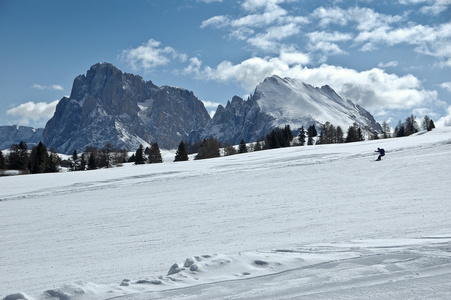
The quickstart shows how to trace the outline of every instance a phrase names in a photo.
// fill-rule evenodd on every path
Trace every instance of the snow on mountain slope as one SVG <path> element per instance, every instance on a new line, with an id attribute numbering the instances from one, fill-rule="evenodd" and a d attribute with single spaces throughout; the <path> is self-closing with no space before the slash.
<path id="1" fill-rule="evenodd" d="M 295 147 L 249 153 L 207 160 L 173 163 L 170 156 L 161 164 L 135 166 L 127 164 L 120 168 L 58 174 L 45 174 L 0 178 L 0 262 L 0 297 L 15 299 L 21 295 L 29 299 L 137 299 L 332 299 L 390 298 L 449 299 L 451 295 L 451 227 L 449 194 L 451 183 L 449 159 L 451 152 L 451 128 L 439 128 L 430 132 L 402 138 L 345 144 Z M 381 162 L 374 162 L 374 149 L 384 147 L 387 154 Z"/>
<path id="2" fill-rule="evenodd" d="M 344 131 L 356 121 L 362 127 L 368 126 L 374 130 L 380 131 L 380 125 L 377 124 L 373 118 L 369 119 L 366 114 L 361 114 L 362 109 L 338 95 L 333 89 L 328 86 L 317 88 L 294 79 L 287 78 L 283 79 L 274 75 L 257 86 L 255 98 L 263 112 L 272 115 L 277 121 L 277 126 L 283 126 L 289 123 L 292 128 L 299 128 L 315 121 L 322 124 L 329 122 L 335 126 L 340 126 Z"/>

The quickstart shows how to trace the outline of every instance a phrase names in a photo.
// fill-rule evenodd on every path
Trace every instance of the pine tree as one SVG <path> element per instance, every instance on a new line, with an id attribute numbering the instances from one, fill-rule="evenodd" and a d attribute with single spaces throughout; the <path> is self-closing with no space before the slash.
<path id="1" fill-rule="evenodd" d="M 6 169 L 6 161 L 2 151 L 0 149 L 0 170 L 5 169 Z"/>
<path id="2" fill-rule="evenodd" d="M 78 154 L 76 150 L 76 148 L 73 152 L 72 158 L 74 162 L 75 163 L 78 159 Z"/>
<path id="3" fill-rule="evenodd" d="M 47 166 L 47 162 L 49 158 L 46 146 L 40 141 L 38 145 L 32 148 L 31 155 L 30 154 L 31 168 L 31 173 L 36 174 L 45 172 Z"/>
<path id="4" fill-rule="evenodd" d="M 300 132 L 299 135 L 299 142 L 300 146 L 304 146 L 305 144 L 305 140 L 306 138 L 304 126 L 301 126 Z"/>
<path id="5" fill-rule="evenodd" d="M 9 154 L 8 159 L 8 169 L 15 170 L 27 170 L 29 163 L 28 148 L 26 143 L 22 141 L 18 144 L 15 144 L 11 145 Z"/>
<path id="6" fill-rule="evenodd" d="M 346 143 L 355 142 L 359 140 L 358 137 L 358 133 L 355 127 L 353 126 L 349 126 L 347 133 L 347 136 L 345 141 Z"/>
<path id="7" fill-rule="evenodd" d="M 405 132 L 405 127 L 403 123 L 402 123 L 400 119 L 398 123 L 398 124 L 395 129 L 394 132 L 394 136 L 397 137 L 404 137 L 406 135 Z"/>
<path id="8" fill-rule="evenodd" d="M 342 128 L 339 126 L 337 126 L 335 133 L 335 139 L 334 137 L 335 143 L 344 143 L 345 139 L 344 141 L 344 134 Z"/>
<path id="9" fill-rule="evenodd" d="M 60 161 L 61 161 L 56 152 L 54 149 L 51 149 L 48 159 L 46 167 L 45 172 L 59 172 Z"/>
<path id="10" fill-rule="evenodd" d="M 429 131 L 430 131 L 435 128 L 435 125 L 432 119 L 431 119 L 429 123 L 429 125 L 427 129 Z"/>
<path id="11" fill-rule="evenodd" d="M 204 139 L 204 140 L 200 146 L 199 151 L 195 158 L 196 160 L 199 159 L 204 159 L 218 157 L 220 156 L 219 148 L 220 144 L 218 140 L 217 139 L 213 137 L 209 137 L 208 139 Z"/>
<path id="12" fill-rule="evenodd" d="M 408 136 L 418 132 L 418 125 L 416 121 L 416 117 L 412 114 L 412 115 L 406 118 L 405 125 L 405 135 Z"/>
<path id="13" fill-rule="evenodd" d="M 239 147 L 239 148 L 238 152 L 241 153 L 247 153 L 248 151 L 246 144 L 243 138 L 240 142 Z"/>
<path id="14" fill-rule="evenodd" d="M 145 164 L 144 153 L 143 145 L 141 143 L 139 147 L 136 151 L 135 156 L 135 164 Z"/>
<path id="15" fill-rule="evenodd" d="M 152 144 L 150 150 L 149 149 L 148 162 L 151 163 L 162 163 L 163 161 L 159 147 L 157 143 L 156 142 Z"/>
<path id="16" fill-rule="evenodd" d="M 182 140 L 179 145 L 175 156 L 174 162 L 183 161 L 187 161 L 189 160 L 185 143 L 184 144 L 183 140 Z"/>
<path id="17" fill-rule="evenodd" d="M 428 131 L 430 131 L 435 128 L 435 125 L 432 119 L 431 119 L 426 115 L 425 115 L 422 122 L 422 129 Z"/>
<path id="18" fill-rule="evenodd" d="M 310 125 L 307 130 L 308 137 L 308 141 L 307 144 L 309 145 L 313 145 L 314 143 L 314 139 L 312 139 L 318 135 L 316 134 L 318 134 L 315 126 L 314 125 Z"/>
<path id="19" fill-rule="evenodd" d="M 88 160 L 88 170 L 93 170 L 97 169 L 96 160 L 95 155 L 94 157 L 94 152 L 91 152 Z"/>
<path id="20" fill-rule="evenodd" d="M 80 162 L 79 170 L 85 170 L 86 166 L 86 157 L 85 153 L 82 153 L 81 157 Z"/>

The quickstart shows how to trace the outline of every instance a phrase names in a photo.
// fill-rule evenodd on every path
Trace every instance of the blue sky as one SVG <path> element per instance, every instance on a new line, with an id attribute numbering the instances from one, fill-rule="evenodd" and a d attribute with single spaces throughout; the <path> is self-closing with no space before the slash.
<path id="1" fill-rule="evenodd" d="M 218 104 L 225 104 L 235 95 L 246 98 L 264 78 L 276 74 L 282 77 L 296 78 L 315 86 L 329 85 L 342 95 L 370 111 L 379 122 L 388 121 L 393 126 L 413 113 L 420 120 L 426 113 L 438 126 L 451 125 L 451 0 L 340 0 L 319 1 L 315 0 L 93 0 L 78 1 L 58 0 L 41 1 L 29 0 L 0 0 L 0 125 L 18 125 L 43 127 L 52 115 L 59 99 L 70 94 L 74 77 L 85 73 L 96 62 L 110 62 L 123 71 L 139 75 L 157 85 L 177 86 L 191 90 L 203 101 L 209 111 L 214 111 Z"/>

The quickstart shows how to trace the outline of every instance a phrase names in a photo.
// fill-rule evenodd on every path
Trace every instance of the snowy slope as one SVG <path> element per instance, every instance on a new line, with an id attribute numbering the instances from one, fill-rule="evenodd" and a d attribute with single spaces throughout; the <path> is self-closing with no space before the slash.
<path id="1" fill-rule="evenodd" d="M 307 124 L 312 125 L 313 121 L 317 125 L 329 122 L 335 126 L 340 126 L 344 131 L 356 121 L 363 128 L 367 126 L 380 132 L 380 127 L 368 112 L 339 96 L 333 89 L 328 86 L 324 86 L 320 88 L 316 88 L 301 81 L 288 78 L 283 79 L 274 75 L 258 85 L 254 97 L 264 113 L 271 115 L 277 120 L 277 126 L 283 126 L 287 124 L 294 128 L 306 127 Z"/>
<path id="2" fill-rule="evenodd" d="M 47 299 L 52 296 L 62 299 L 280 299 L 373 299 L 449 299 L 451 295 L 451 203 L 449 199 L 451 180 L 451 128 L 439 128 L 431 132 L 403 138 L 346 144 L 284 148 L 205 160 L 173 163 L 169 154 L 163 164 L 135 166 L 127 165 L 121 168 L 59 174 L 46 174 L 0 178 L 0 269 L 0 298 L 15 294 L 32 299 Z M 373 162 L 376 147 L 384 147 L 388 153 L 382 162 Z"/>

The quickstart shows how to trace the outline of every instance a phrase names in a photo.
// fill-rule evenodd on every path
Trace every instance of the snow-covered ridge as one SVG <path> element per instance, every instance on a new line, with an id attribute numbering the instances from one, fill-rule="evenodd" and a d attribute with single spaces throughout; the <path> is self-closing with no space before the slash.
<path id="1" fill-rule="evenodd" d="M 362 127 L 369 126 L 376 130 L 380 130 L 373 119 L 373 124 L 364 116 L 360 115 L 359 109 L 352 102 L 345 99 L 339 95 L 329 86 L 325 86 L 317 88 L 298 80 L 287 78 L 283 79 L 274 75 L 257 86 L 255 97 L 262 111 L 275 117 L 279 126 L 289 124 L 294 128 L 298 128 L 307 124 L 312 118 L 322 124 L 328 122 L 345 130 L 355 121 Z"/>

